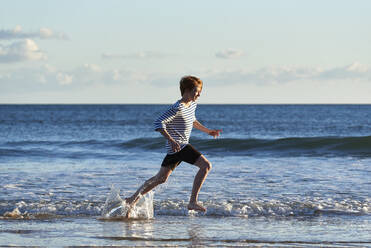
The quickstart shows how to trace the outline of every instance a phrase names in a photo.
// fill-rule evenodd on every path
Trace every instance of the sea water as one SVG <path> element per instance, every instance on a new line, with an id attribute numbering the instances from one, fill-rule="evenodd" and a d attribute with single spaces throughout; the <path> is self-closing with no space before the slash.
<path id="1" fill-rule="evenodd" d="M 183 163 L 177 167 L 167 182 L 140 199 L 131 219 L 122 218 L 128 209 L 123 199 L 134 193 L 143 182 L 157 173 L 165 153 L 165 140 L 153 128 L 153 122 L 169 106 L 165 105 L 0 105 L 0 246 L 14 245 L 57 246 L 90 245 L 143 246 L 200 246 L 345 247 L 371 247 L 371 168 L 371 105 L 198 105 L 196 118 L 207 127 L 224 130 L 217 140 L 197 130 L 192 130 L 191 143 L 212 162 L 213 167 L 200 192 L 199 199 L 207 209 L 206 214 L 186 210 L 194 177 L 197 172 L 196 166 Z"/>

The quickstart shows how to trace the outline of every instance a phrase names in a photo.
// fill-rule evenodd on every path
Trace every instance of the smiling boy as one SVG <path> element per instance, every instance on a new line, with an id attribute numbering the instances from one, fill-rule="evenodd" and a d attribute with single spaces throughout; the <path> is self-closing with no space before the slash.
<path id="1" fill-rule="evenodd" d="M 211 163 L 198 151 L 189 143 L 189 138 L 193 127 L 210 135 L 215 138 L 219 136 L 221 130 L 208 129 L 204 126 L 196 119 L 195 112 L 197 105 L 196 101 L 201 94 L 203 83 L 199 78 L 192 76 L 185 76 L 180 81 L 180 89 L 182 98 L 175 103 L 154 122 L 155 130 L 161 133 L 167 141 L 166 147 L 168 152 L 161 165 L 159 172 L 153 177 L 149 179 L 130 197 L 125 199 L 127 204 L 132 208 L 142 195 L 146 194 L 158 185 L 164 183 L 177 166 L 183 161 L 197 166 L 199 169 L 194 179 L 192 191 L 189 203 L 187 207 L 190 210 L 205 212 L 205 208 L 197 202 L 200 190 L 208 174 L 212 167 Z"/>

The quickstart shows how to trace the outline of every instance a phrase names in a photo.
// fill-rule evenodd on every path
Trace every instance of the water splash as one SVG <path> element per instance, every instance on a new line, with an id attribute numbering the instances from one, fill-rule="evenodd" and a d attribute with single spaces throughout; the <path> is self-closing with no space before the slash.
<path id="1" fill-rule="evenodd" d="M 111 190 L 107 198 L 104 206 L 102 212 L 102 219 L 121 219 L 126 218 L 127 214 L 130 208 L 130 219 L 150 219 L 154 217 L 153 197 L 154 195 L 152 191 L 148 192 L 145 196 L 140 195 L 140 199 L 134 207 L 130 207 L 120 196 L 120 190 L 115 188 L 114 186 L 111 186 Z"/>

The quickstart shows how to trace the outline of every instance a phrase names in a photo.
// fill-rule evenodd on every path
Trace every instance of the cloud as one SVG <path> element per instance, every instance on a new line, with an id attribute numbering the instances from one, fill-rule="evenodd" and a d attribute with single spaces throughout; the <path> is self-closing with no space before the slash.
<path id="1" fill-rule="evenodd" d="M 204 72 L 200 72 L 212 82 L 216 83 L 243 84 L 255 84 L 259 85 L 276 84 L 284 84 L 290 82 L 295 82 L 300 83 L 300 81 L 324 81 L 349 80 L 349 82 L 354 81 L 371 81 L 371 67 L 357 62 L 341 67 L 330 68 L 328 69 L 316 67 L 281 66 L 272 66 L 264 67 L 254 71 L 248 70 L 231 70 L 229 71 L 225 70 Z"/>
<path id="2" fill-rule="evenodd" d="M 47 64 L 42 66 L 26 67 L 19 67 L 11 69 L 0 68 L 0 95 L 4 96 L 8 94 L 27 93 L 40 94 L 43 92 L 83 92 L 93 89 L 104 88 L 129 90 L 133 88 L 161 88 L 163 92 L 168 92 L 168 89 L 177 88 L 177 83 L 182 75 L 171 73 L 167 74 L 153 73 L 137 70 L 131 70 L 120 68 L 108 69 L 96 64 L 84 64 L 70 70 L 62 70 L 52 65 Z M 257 70 L 231 70 L 195 71 L 191 73 L 198 76 L 212 89 L 214 87 L 235 87 L 241 89 L 252 87 L 255 89 L 269 89 L 270 86 L 294 87 L 299 88 L 303 85 L 326 85 L 331 88 L 338 83 L 344 86 L 348 85 L 350 90 L 354 87 L 352 82 L 359 81 L 363 85 L 371 83 L 371 67 L 357 62 L 344 66 L 325 69 L 316 67 L 276 66 L 263 67 Z"/>
<path id="3" fill-rule="evenodd" d="M 68 74 L 59 72 L 58 74 L 57 72 L 56 78 L 58 82 L 62 85 L 67 85 L 72 83 L 73 76 Z M 42 79 L 46 80 L 45 79 L 44 76 Z"/>
<path id="4" fill-rule="evenodd" d="M 17 25 L 14 29 L 4 29 L 0 30 L 0 40 L 6 40 L 12 42 L 5 45 L 0 43 L 0 63 L 9 63 L 25 61 L 32 60 L 45 60 L 47 57 L 45 53 L 39 49 L 37 45 L 33 39 L 55 39 L 64 40 L 68 39 L 67 35 L 63 33 L 53 31 L 49 28 L 41 28 L 36 32 L 24 32 L 21 26 Z M 14 40 L 21 40 L 19 41 L 12 41 Z"/>
<path id="5" fill-rule="evenodd" d="M 0 63 L 9 63 L 30 60 L 43 60 L 47 58 L 45 53 L 39 50 L 38 46 L 37 45 L 33 40 L 29 39 L 24 39 L 26 40 L 19 41 L 12 43 L 9 45 L 1 45 L 0 43 Z"/>
<path id="6" fill-rule="evenodd" d="M 106 87 L 128 85 L 144 85 L 151 82 L 152 75 L 136 71 L 121 69 L 106 69 L 94 64 L 85 64 L 70 70 L 62 70 L 48 64 L 42 66 L 24 67 L 19 67 L 11 69 L 2 69 L 0 66 L 0 96 L 9 93 L 15 94 L 18 92 L 44 92 L 48 91 L 59 92 L 63 92 L 67 91 L 74 92 L 80 90 L 86 90 L 93 87 L 105 86 Z"/>
<path id="7" fill-rule="evenodd" d="M 140 51 L 142 52 L 124 54 L 112 53 L 103 53 L 101 57 L 103 58 L 101 59 L 160 59 L 165 58 L 170 56 L 169 54 L 161 53 L 162 52 L 148 51 Z"/>
<path id="8" fill-rule="evenodd" d="M 215 55 L 217 58 L 226 59 L 232 59 L 241 57 L 245 55 L 244 51 L 235 49 L 228 48 L 230 49 L 223 50 L 216 53 Z"/>
<path id="9" fill-rule="evenodd" d="M 50 39 L 67 40 L 69 39 L 67 35 L 61 32 L 56 32 L 49 28 L 40 28 L 38 31 L 34 32 L 24 32 L 21 27 L 22 26 L 18 25 L 13 29 L 4 29 L 0 30 L 0 40 L 4 40 L 23 39 L 33 39 L 37 38 L 42 39 Z"/>
<path id="10" fill-rule="evenodd" d="M 332 79 L 345 79 L 364 80 L 371 81 L 371 67 L 366 65 L 364 65 L 358 62 L 354 62 L 354 63 L 342 67 L 338 67 L 323 71 L 318 75 L 318 78 L 321 79 L 325 80 Z"/>

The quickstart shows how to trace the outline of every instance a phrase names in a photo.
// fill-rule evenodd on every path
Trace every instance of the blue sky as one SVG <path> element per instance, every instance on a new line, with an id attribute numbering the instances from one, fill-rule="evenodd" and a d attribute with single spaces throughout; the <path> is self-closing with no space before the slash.
<path id="1" fill-rule="evenodd" d="M 371 1 L 315 1 L 296 1 L 292 0 L 268 1 L 249 1 L 245 0 L 223 1 L 94 1 L 30 1 L 4 0 L 0 9 L 0 103 L 172 103 L 180 97 L 178 82 L 183 75 L 197 75 L 205 82 L 200 103 L 371 103 Z"/>

